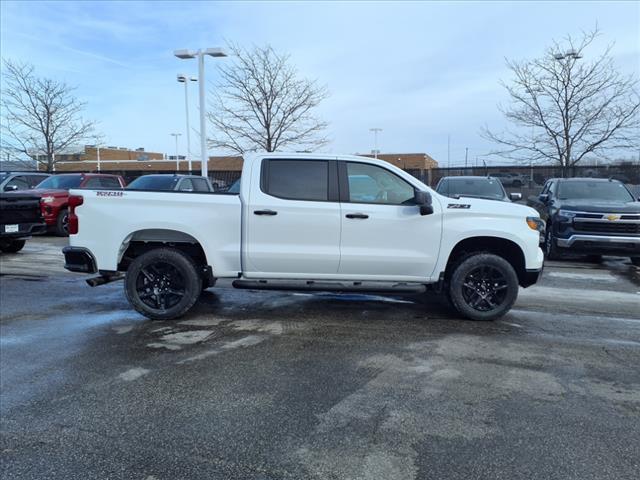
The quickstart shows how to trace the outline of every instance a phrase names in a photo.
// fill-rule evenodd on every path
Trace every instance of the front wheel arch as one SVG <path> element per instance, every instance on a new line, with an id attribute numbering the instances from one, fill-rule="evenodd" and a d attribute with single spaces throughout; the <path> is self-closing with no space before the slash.
<path id="1" fill-rule="evenodd" d="M 518 244 L 513 241 L 504 238 L 485 236 L 478 236 L 464 239 L 458 242 L 451 251 L 445 270 L 445 282 L 449 281 L 452 275 L 453 267 L 465 258 L 478 253 L 489 253 L 503 258 L 510 263 L 515 271 L 521 286 L 526 283 L 527 276 L 525 258 L 524 252 Z"/>

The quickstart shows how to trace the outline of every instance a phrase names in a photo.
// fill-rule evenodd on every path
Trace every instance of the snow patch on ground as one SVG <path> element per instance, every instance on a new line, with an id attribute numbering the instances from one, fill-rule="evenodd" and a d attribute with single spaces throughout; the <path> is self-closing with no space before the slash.
<path id="1" fill-rule="evenodd" d="M 125 381 L 132 381 L 137 379 L 150 372 L 150 370 L 138 367 L 127 370 L 120 374 L 119 378 Z"/>
<path id="2" fill-rule="evenodd" d="M 196 343 L 202 342 L 214 333 L 209 330 L 193 330 L 182 332 L 172 333 L 164 335 L 160 338 L 158 342 L 149 343 L 147 346 L 153 348 L 166 348 L 170 350 L 179 350 L 182 346 L 195 344 Z"/>
<path id="3" fill-rule="evenodd" d="M 113 330 L 118 334 L 124 334 L 130 332 L 135 327 L 132 325 L 127 325 L 129 326 L 114 327 Z"/>
<path id="4" fill-rule="evenodd" d="M 586 273 L 558 272 L 545 272 L 545 276 L 553 278 L 567 279 L 578 280 L 597 281 L 604 282 L 615 282 L 617 281 L 616 277 L 608 273 L 596 273 L 590 272 Z"/>
<path id="5" fill-rule="evenodd" d="M 180 364 L 187 363 L 204 359 L 208 357 L 239 348 L 244 348 L 256 345 L 264 341 L 267 337 L 254 335 L 248 335 L 250 336 L 227 342 L 215 348 L 178 362 Z"/>
<path id="6" fill-rule="evenodd" d="M 179 322 L 179 325 L 194 326 L 204 327 L 209 326 L 216 326 L 225 321 L 228 321 L 228 319 L 220 318 L 214 318 L 210 319 L 192 319 Z"/>

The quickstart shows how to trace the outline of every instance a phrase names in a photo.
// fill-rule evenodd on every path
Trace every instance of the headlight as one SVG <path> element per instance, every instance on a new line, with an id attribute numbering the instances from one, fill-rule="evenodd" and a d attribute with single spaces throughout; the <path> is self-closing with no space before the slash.
<path id="1" fill-rule="evenodd" d="M 527 225 L 533 230 L 535 230 L 542 233 L 545 229 L 545 225 L 543 221 L 538 217 L 527 217 L 526 220 Z"/>
<path id="2" fill-rule="evenodd" d="M 51 196 L 45 196 L 41 198 L 42 203 L 52 203 L 55 199 L 55 197 Z"/>
<path id="3" fill-rule="evenodd" d="M 570 219 L 574 218 L 576 216 L 576 212 L 571 211 L 567 210 L 560 209 L 558 212 L 558 215 L 565 218 Z"/>

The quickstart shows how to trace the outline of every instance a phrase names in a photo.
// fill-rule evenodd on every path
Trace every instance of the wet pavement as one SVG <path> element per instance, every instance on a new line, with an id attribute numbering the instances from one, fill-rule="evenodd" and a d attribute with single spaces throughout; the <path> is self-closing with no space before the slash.
<path id="1" fill-rule="evenodd" d="M 21 254 L 0 256 L 0 477 L 10 479 L 72 478 L 183 479 L 436 479 L 447 478 L 634 479 L 640 477 L 640 272 L 625 259 L 608 258 L 598 265 L 577 261 L 548 263 L 541 283 L 522 292 L 514 309 L 500 321 L 485 323 L 460 320 L 437 299 L 426 297 L 393 297 L 241 291 L 223 287 L 207 290 L 193 312 L 177 322 L 150 322 L 128 308 L 120 282 L 92 289 L 84 284 L 84 276 L 63 271 L 59 250 L 66 240 L 47 237 L 31 240 Z"/>

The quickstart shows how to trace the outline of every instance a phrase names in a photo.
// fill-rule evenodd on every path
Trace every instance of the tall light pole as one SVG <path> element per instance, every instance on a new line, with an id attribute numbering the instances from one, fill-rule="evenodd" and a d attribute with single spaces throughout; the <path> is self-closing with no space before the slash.
<path id="1" fill-rule="evenodd" d="M 188 163 L 188 169 L 190 173 L 192 171 L 192 167 L 190 145 L 189 107 L 188 98 L 188 82 L 197 82 L 197 79 L 193 77 L 189 77 L 183 74 L 177 74 L 177 82 L 184 83 L 185 89 L 185 103 L 186 125 L 187 152 L 186 154 Z"/>
<path id="2" fill-rule="evenodd" d="M 382 131 L 383 130 L 382 128 L 374 127 L 375 128 L 370 128 L 369 130 L 374 133 L 374 149 L 373 154 L 374 152 L 374 158 L 378 159 L 377 158 L 378 152 L 378 133 Z"/>
<path id="3" fill-rule="evenodd" d="M 205 79 L 204 58 L 205 54 L 214 57 L 225 57 L 228 55 L 220 48 L 208 48 L 204 49 L 200 49 L 196 51 L 184 49 L 174 51 L 174 55 L 181 59 L 187 59 L 198 58 L 198 71 L 199 93 L 200 117 L 200 135 L 201 157 L 201 175 L 205 177 L 208 176 L 208 161 L 206 141 L 206 113 L 205 90 Z"/>
<path id="4" fill-rule="evenodd" d="M 176 166 L 176 170 L 179 171 L 179 165 L 178 146 L 178 137 L 181 136 L 181 133 L 171 133 L 170 135 L 174 137 L 175 139 L 175 152 Z"/>

